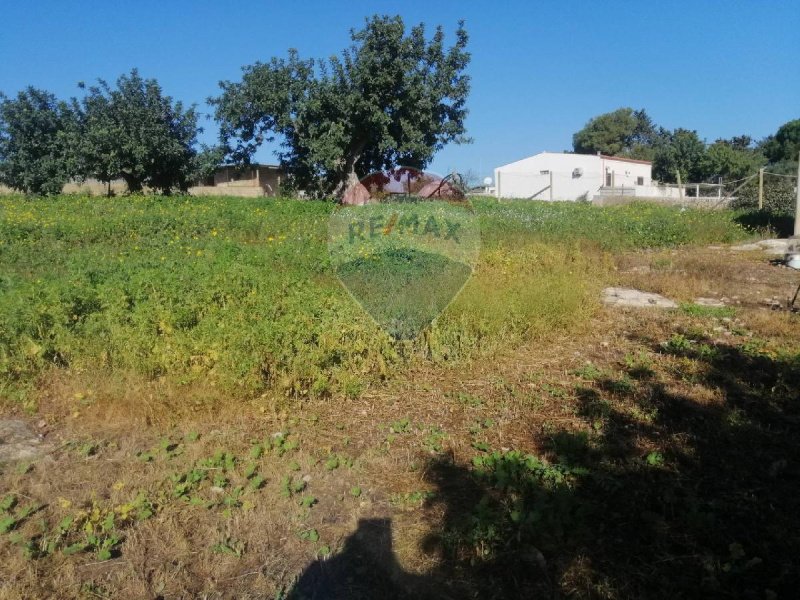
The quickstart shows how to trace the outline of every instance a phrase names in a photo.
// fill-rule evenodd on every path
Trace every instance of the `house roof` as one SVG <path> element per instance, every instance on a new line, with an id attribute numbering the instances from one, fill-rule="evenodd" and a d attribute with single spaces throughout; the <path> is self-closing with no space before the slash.
<path id="1" fill-rule="evenodd" d="M 219 169 L 228 168 L 238 168 L 242 169 L 251 168 L 263 167 L 267 168 L 280 169 L 280 165 L 271 164 L 255 163 L 250 163 L 241 165 L 233 164 L 221 164 L 215 167 Z"/>
<path id="2" fill-rule="evenodd" d="M 612 156 L 607 155 L 599 154 L 600 158 L 607 160 L 614 160 L 624 162 L 652 165 L 652 161 L 643 160 Z"/>
<path id="3" fill-rule="evenodd" d="M 508 167 L 517 166 L 517 164 L 543 155 L 550 155 L 571 156 L 580 157 L 584 159 L 588 159 L 611 160 L 623 162 L 648 165 L 652 165 L 651 161 L 599 154 L 582 154 L 566 152 L 552 152 L 545 151 L 526 157 L 510 163 L 496 167 L 496 169 L 505 169 Z"/>

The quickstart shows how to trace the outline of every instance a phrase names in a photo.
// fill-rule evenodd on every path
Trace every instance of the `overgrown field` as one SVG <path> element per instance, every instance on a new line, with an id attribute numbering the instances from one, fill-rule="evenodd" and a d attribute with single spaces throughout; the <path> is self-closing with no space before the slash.
<path id="1" fill-rule="evenodd" d="M 602 209 L 573 204 L 477 202 L 484 245 L 475 275 L 453 304 L 416 343 L 398 343 L 376 326 L 345 293 L 331 270 L 326 241 L 330 203 L 267 199 L 134 197 L 115 199 L 76 197 L 37 199 L 7 197 L 0 199 L 0 386 L 3 396 L 34 405 L 36 380 L 54 369 L 62 373 L 91 373 L 92 378 L 133 376 L 201 390 L 204 401 L 223 396 L 252 397 L 270 390 L 289 396 L 321 396 L 337 390 L 355 396 L 367 385 L 416 360 L 450 361 L 467 359 L 555 328 L 580 326 L 593 311 L 600 274 L 608 267 L 602 252 L 582 252 L 585 247 L 604 251 L 736 240 L 746 235 L 729 212 L 686 212 L 643 205 Z"/>
<path id="2" fill-rule="evenodd" d="M 719 245 L 748 237 L 737 212 L 691 212 L 643 205 L 600 209 L 578 204 L 476 202 L 483 246 L 475 273 L 453 303 L 418 339 L 397 341 L 380 330 L 338 283 L 326 245 L 330 204 L 281 200 L 152 198 L 0 200 L 0 345 L 4 404 L 0 413 L 0 459 L 16 451 L 16 459 L 0 463 L 0 598 L 387 598 L 551 598 L 614 599 L 718 597 L 792 598 L 800 580 L 800 506 L 797 493 L 800 423 L 800 322 L 796 313 L 773 308 L 796 288 L 797 275 L 758 252 L 736 252 Z M 677 310 L 603 308 L 596 299 L 604 285 L 623 285 L 665 294 L 681 303 Z M 416 291 L 436 305 L 458 274 L 428 255 L 419 265 L 437 281 Z M 371 262 L 353 284 L 365 288 L 382 283 Z M 387 298 L 418 283 L 401 277 L 381 296 Z M 696 304 L 699 297 L 723 299 L 723 307 Z M 14 429 L 26 431 L 25 444 L 14 447 Z M 391 255 L 401 267 L 407 255 Z"/>

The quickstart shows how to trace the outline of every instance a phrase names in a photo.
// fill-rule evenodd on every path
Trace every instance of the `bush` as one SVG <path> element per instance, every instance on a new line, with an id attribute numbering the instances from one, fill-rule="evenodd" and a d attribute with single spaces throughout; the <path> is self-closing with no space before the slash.
<path id="1" fill-rule="evenodd" d="M 764 211 L 770 214 L 778 216 L 794 216 L 796 201 L 795 183 L 792 179 L 785 177 L 766 176 L 764 183 Z M 758 182 L 754 181 L 749 183 L 738 192 L 736 200 L 732 203 L 732 207 L 738 209 L 753 209 L 758 207 Z"/>

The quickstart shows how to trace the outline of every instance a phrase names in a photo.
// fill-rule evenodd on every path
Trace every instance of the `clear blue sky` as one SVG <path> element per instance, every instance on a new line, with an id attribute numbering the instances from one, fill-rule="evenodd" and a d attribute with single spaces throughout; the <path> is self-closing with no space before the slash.
<path id="1" fill-rule="evenodd" d="M 11 95 L 30 83 L 65 97 L 78 94 L 77 81 L 110 80 L 136 66 L 144 76 L 157 78 L 168 94 L 206 110 L 205 98 L 216 93 L 219 79 L 238 79 L 241 65 L 284 55 L 289 47 L 296 47 L 304 57 L 326 57 L 347 45 L 349 28 L 362 26 L 364 17 L 373 13 L 402 14 L 407 23 L 443 24 L 451 35 L 459 18 L 465 19 L 470 36 L 472 89 L 467 126 L 474 144 L 448 147 L 438 155 L 431 169 L 440 172 L 471 169 L 485 175 L 494 167 L 543 150 L 560 151 L 571 147 L 571 135 L 594 115 L 623 106 L 646 109 L 658 125 L 696 129 L 707 141 L 744 133 L 760 138 L 774 132 L 780 124 L 800 116 L 800 4 L 795 0 L 779 2 L 643 2 L 549 2 L 526 0 L 484 3 L 463 1 L 241 1 L 228 3 L 197 0 L 10 1 L 1 0 L 0 90 Z M 210 120 L 203 141 L 212 142 L 217 132 Z M 267 150 L 257 156 L 263 163 L 275 160 Z"/>

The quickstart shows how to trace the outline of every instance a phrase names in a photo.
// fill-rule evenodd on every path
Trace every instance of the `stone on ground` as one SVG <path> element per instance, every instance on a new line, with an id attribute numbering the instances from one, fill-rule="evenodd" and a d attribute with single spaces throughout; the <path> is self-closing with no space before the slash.
<path id="1" fill-rule="evenodd" d="M 780 256 L 785 255 L 788 251 L 789 243 L 789 239 L 769 239 L 758 242 L 758 244 L 767 254 Z"/>
<path id="2" fill-rule="evenodd" d="M 37 434 L 32 431 L 26 422 L 16 419 L 0 419 L 0 463 L 14 461 L 35 459 L 47 450 L 47 446 Z"/>
<path id="3" fill-rule="evenodd" d="M 630 288 L 623 288 L 612 287 L 603 289 L 602 298 L 604 303 L 611 306 L 646 308 L 677 308 L 677 304 L 673 301 L 659 294 L 646 292 Z"/>
<path id="4" fill-rule="evenodd" d="M 736 251 L 755 251 L 759 250 L 764 251 L 770 255 L 784 255 L 788 251 L 789 241 L 788 239 L 777 238 L 779 239 L 767 239 L 752 243 L 747 243 L 731 246 L 729 250 Z"/>

